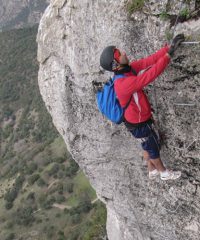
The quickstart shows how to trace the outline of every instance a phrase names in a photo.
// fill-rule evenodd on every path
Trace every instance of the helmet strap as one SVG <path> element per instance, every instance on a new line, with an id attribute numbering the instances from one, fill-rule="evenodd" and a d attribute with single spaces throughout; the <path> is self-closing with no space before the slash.
<path id="1" fill-rule="evenodd" d="M 114 73 L 117 74 L 127 73 L 131 71 L 131 69 L 130 65 L 125 64 L 127 65 L 121 64 L 118 69 L 112 71 L 116 72 Z"/>

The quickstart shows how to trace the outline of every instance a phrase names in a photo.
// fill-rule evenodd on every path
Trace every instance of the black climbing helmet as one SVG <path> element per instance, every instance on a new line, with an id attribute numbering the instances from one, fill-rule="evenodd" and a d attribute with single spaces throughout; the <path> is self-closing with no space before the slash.
<path id="1" fill-rule="evenodd" d="M 116 49 L 116 47 L 114 46 L 109 46 L 105 48 L 102 53 L 100 57 L 100 64 L 103 69 L 104 67 L 104 69 L 109 71 L 113 71 L 112 67 L 114 58 L 114 49 Z"/>

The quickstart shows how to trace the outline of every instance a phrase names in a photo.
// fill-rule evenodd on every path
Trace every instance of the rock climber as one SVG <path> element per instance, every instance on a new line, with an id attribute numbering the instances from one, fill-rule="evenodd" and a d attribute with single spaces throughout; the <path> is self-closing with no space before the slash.
<path id="1" fill-rule="evenodd" d="M 151 107 L 147 97 L 142 89 L 152 82 L 165 70 L 169 63 L 171 58 L 176 50 L 185 39 L 183 34 L 178 34 L 172 41 L 172 45 L 167 45 L 148 57 L 138 60 L 130 62 L 125 52 L 123 52 L 114 46 L 109 46 L 104 49 L 100 57 L 100 63 L 101 67 L 108 71 L 112 72 L 116 75 L 123 74 L 123 76 L 115 80 L 114 85 L 114 89 L 121 107 L 125 107 L 130 100 L 130 102 L 124 113 L 124 123 L 127 128 L 135 138 L 140 139 L 144 158 L 147 162 L 149 179 L 153 179 L 160 175 L 160 180 L 173 180 L 177 179 L 181 176 L 181 172 L 167 169 L 162 162 L 160 155 L 160 144 L 158 135 L 154 129 L 154 124 L 153 124 Z"/>

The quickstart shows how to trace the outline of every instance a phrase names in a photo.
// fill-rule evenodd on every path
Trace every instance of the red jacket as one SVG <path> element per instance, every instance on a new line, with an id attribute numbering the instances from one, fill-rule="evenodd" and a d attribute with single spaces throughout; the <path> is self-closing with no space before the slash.
<path id="1" fill-rule="evenodd" d="M 168 52 L 169 48 L 167 45 L 155 53 L 143 59 L 136 61 L 131 62 L 130 65 L 137 73 L 138 75 L 136 76 L 131 72 L 123 74 L 127 77 L 120 78 L 115 81 L 114 85 L 115 91 L 121 106 L 125 107 L 132 95 L 132 99 L 128 107 L 125 111 L 125 118 L 128 122 L 133 123 L 137 123 L 144 122 L 151 118 L 152 113 L 151 112 L 151 107 L 146 95 L 142 89 L 157 78 L 165 69 L 170 61 L 170 57 L 166 53 Z M 150 68 L 144 72 L 140 74 L 141 71 L 146 69 Z"/>

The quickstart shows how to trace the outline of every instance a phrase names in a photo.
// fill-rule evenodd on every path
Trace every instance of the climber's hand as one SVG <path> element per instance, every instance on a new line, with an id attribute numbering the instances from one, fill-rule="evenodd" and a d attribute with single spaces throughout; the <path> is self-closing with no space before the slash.
<path id="1" fill-rule="evenodd" d="M 184 34 L 178 34 L 172 41 L 172 43 L 168 52 L 170 56 L 173 56 L 174 53 L 180 45 L 181 43 L 185 41 L 185 37 Z"/>

